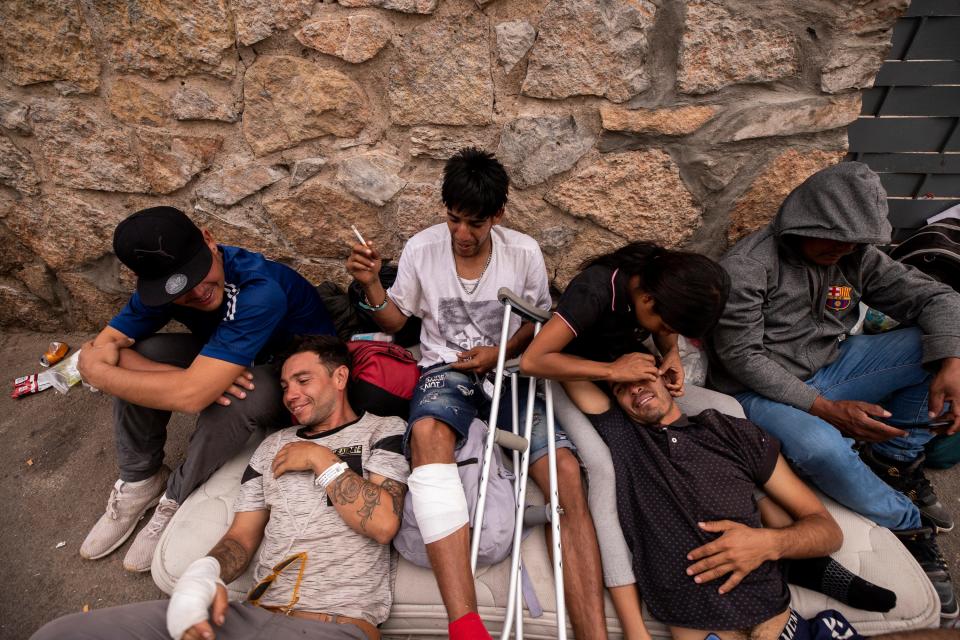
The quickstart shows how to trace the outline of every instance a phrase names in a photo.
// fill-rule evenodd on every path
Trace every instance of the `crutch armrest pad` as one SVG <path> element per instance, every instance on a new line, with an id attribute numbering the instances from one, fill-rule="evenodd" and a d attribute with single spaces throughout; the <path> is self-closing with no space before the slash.
<path id="1" fill-rule="evenodd" d="M 515 313 L 523 319 L 533 322 L 545 323 L 550 317 L 550 311 L 540 309 L 524 300 L 518 296 L 508 288 L 504 287 L 499 289 L 498 294 L 498 300 L 503 304 L 510 304 L 514 313 Z"/>

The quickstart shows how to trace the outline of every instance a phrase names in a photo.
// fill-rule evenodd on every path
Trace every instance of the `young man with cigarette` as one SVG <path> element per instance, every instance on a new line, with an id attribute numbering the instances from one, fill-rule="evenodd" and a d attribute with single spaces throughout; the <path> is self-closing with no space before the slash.
<path id="1" fill-rule="evenodd" d="M 406 426 L 400 418 L 356 414 L 347 400 L 350 358 L 346 345 L 333 336 L 308 337 L 295 346 L 283 365 L 280 381 L 285 406 L 301 423 L 270 435 L 257 449 L 243 474 L 232 526 L 208 554 L 190 564 L 178 581 L 171 598 L 72 615 L 51 622 L 34 635 L 33 640 L 88 638 L 143 640 L 209 640 L 215 636 L 221 640 L 312 638 L 318 640 L 379 640 L 378 625 L 387 619 L 392 601 L 393 571 L 389 543 L 399 528 L 409 468 L 399 446 Z M 252 561 L 256 583 L 245 602 L 228 603 L 226 584 L 241 576 Z"/>
<path id="2" fill-rule="evenodd" d="M 208 231 L 200 229 L 176 208 L 163 206 L 137 211 L 119 224 L 114 235 L 114 250 L 119 260 L 137 275 L 137 289 L 123 310 L 81 351 L 78 366 L 85 382 L 115 397 L 114 428 L 120 476 L 111 493 L 106 510 L 80 547 L 80 555 L 90 560 L 104 557 L 123 544 L 150 506 L 158 505 L 149 523 L 139 533 L 124 558 L 124 568 L 131 571 L 148 571 L 159 536 L 180 504 L 219 467 L 242 449 L 252 432 L 261 426 L 272 428 L 281 423 L 283 412 L 280 390 L 270 361 L 296 335 L 334 334 L 334 327 L 315 288 L 293 269 L 238 247 L 218 245 Z M 184 462 L 173 473 L 163 463 L 166 426 L 172 411 L 198 414 L 196 429 L 190 440 Z M 172 320 L 184 324 L 190 333 L 157 333 Z"/>
<path id="3" fill-rule="evenodd" d="M 413 236 L 401 253 L 396 281 L 386 292 L 378 279 L 382 256 L 368 243 L 356 244 L 345 266 L 366 294 L 361 306 L 370 311 L 384 332 L 399 332 L 411 315 L 421 318 L 421 376 L 414 394 L 405 445 L 414 467 L 409 482 L 414 510 L 447 612 L 451 639 L 489 637 L 479 617 L 469 557 L 470 530 L 466 503 L 453 451 L 465 441 L 473 417 L 486 418 L 490 403 L 483 391 L 485 377 L 496 365 L 503 310 L 496 293 L 505 286 L 537 307 L 550 307 L 547 275 L 541 251 L 533 238 L 500 226 L 506 206 L 509 179 L 502 165 L 490 153 L 467 148 L 454 155 L 445 165 L 442 195 L 448 219 Z M 564 556 L 564 578 L 570 618 L 578 638 L 606 638 L 599 555 L 594 528 L 587 508 L 578 462 L 565 435 L 557 434 L 557 449 L 562 546 L 576 551 Z M 548 485 L 545 424 L 541 410 L 532 437 L 530 476 L 544 491 Z M 513 318 L 506 357 L 518 356 L 532 338 L 532 327 Z M 500 416 L 510 416 L 509 410 L 500 409 Z"/>

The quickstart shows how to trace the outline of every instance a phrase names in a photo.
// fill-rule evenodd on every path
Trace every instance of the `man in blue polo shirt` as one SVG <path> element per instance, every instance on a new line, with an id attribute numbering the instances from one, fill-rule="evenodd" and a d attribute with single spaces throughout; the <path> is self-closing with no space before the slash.
<path id="1" fill-rule="evenodd" d="M 154 207 L 134 213 L 118 225 L 114 235 L 114 252 L 138 277 L 136 290 L 125 307 L 80 353 L 79 368 L 85 382 L 115 396 L 114 427 L 120 476 L 112 491 L 105 511 L 80 548 L 81 556 L 91 559 L 103 558 L 124 543 L 150 506 L 158 507 L 127 552 L 123 565 L 129 571 L 148 571 L 159 536 L 180 504 L 221 465 L 239 452 L 257 426 L 273 428 L 284 424 L 281 390 L 270 360 L 293 336 L 334 334 L 334 326 L 317 292 L 310 283 L 292 269 L 240 248 L 218 245 L 208 231 L 197 228 L 186 215 L 173 207 Z M 173 472 L 162 463 L 167 424 L 171 411 L 199 414 L 184 462 Z M 191 333 L 156 333 L 173 319 L 182 323 Z"/>

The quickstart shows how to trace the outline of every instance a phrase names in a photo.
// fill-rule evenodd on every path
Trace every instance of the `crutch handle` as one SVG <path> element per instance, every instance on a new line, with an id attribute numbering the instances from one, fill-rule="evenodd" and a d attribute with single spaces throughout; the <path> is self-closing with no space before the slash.
<path id="1" fill-rule="evenodd" d="M 525 527 L 537 526 L 547 524 L 551 518 L 551 511 L 549 503 L 544 505 L 527 505 L 524 511 L 523 522 Z"/>
<path id="2" fill-rule="evenodd" d="M 497 444 L 505 448 L 521 452 L 527 449 L 528 443 L 526 438 L 502 429 L 497 429 L 494 439 Z"/>
<path id="3" fill-rule="evenodd" d="M 550 319 L 550 314 L 549 310 L 542 310 L 527 302 L 518 296 L 508 288 L 504 287 L 498 290 L 498 300 L 503 304 L 509 303 L 512 308 L 512 311 L 523 319 L 536 323 L 545 323 Z"/>

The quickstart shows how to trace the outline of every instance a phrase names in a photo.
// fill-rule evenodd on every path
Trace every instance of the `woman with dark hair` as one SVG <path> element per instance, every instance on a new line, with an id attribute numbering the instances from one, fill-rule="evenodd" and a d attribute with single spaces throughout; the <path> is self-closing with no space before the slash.
<path id="1" fill-rule="evenodd" d="M 742 418 L 742 409 L 733 397 L 685 384 L 677 342 L 679 334 L 698 339 L 712 329 L 723 311 L 730 283 L 725 271 L 715 261 L 696 253 L 666 249 L 647 242 L 634 242 L 610 253 L 587 260 L 562 295 L 552 318 L 548 321 L 521 357 L 522 373 L 563 381 L 582 380 L 604 380 L 610 382 L 646 380 L 662 376 L 684 412 L 693 415 L 709 407 Z M 574 441 L 589 478 L 588 498 L 601 550 L 604 578 L 627 638 L 649 638 L 641 618 L 630 554 L 617 517 L 614 474 L 609 451 L 587 419 L 581 414 L 560 389 L 555 389 L 554 406 L 568 436 Z M 661 360 L 657 359 L 643 343 L 651 337 Z"/>

